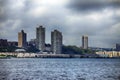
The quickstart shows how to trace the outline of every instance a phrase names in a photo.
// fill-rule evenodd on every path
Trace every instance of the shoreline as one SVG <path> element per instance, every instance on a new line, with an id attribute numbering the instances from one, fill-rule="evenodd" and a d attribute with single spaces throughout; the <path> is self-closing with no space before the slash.
<path id="1" fill-rule="evenodd" d="M 66 57 L 68 58 L 62 57 L 43 57 L 45 58 L 41 57 L 43 58 L 37 57 L 18 57 L 20 58 L 16 57 L 6 57 L 4 58 L 0 58 L 1 59 L 15 59 L 13 58 L 18 59 L 33 59 L 31 58 L 36 59 L 120 59 L 120 57 L 109 58 L 108 56 L 108 58 L 102 57 L 94 58 L 96 57 L 88 58 L 86 57 L 82 58 L 78 58 L 72 57 L 74 58 L 70 58 Z"/>
<path id="2" fill-rule="evenodd" d="M 32 53 L 22 53 L 8 52 L 0 52 L 1 57 L 0 58 L 0 59 L 4 59 L 15 58 L 95 58 L 98 59 L 96 58 L 101 59 L 105 58 L 103 59 L 107 58 L 105 59 L 112 58 L 110 59 L 114 58 L 112 59 L 116 58 L 120 58 L 120 57 L 102 57 L 95 54 L 86 55 L 82 54 L 46 54 Z"/>

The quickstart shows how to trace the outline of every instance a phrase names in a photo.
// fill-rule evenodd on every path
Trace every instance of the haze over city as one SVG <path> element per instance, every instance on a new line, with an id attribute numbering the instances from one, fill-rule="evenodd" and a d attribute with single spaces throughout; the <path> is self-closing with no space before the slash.
<path id="1" fill-rule="evenodd" d="M 81 40 L 82 35 L 88 35 L 89 39 L 89 46 L 98 47 L 114 47 L 116 43 L 120 43 L 120 1 L 118 0 L 70 0 L 0 0 L 0 38 L 16 41 L 18 40 L 18 33 L 22 28 L 27 34 L 27 38 L 28 42 L 31 39 L 36 38 L 36 29 L 39 25 L 43 25 L 46 29 L 46 43 L 50 43 L 51 38 L 50 33 L 52 30 L 57 29 L 61 31 L 63 35 L 63 44 L 68 45 L 75 45 L 80 46 L 82 45 Z"/>

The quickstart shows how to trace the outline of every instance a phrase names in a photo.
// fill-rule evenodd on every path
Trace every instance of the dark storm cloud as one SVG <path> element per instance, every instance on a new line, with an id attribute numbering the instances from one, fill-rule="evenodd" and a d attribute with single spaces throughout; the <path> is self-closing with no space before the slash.
<path id="1" fill-rule="evenodd" d="M 108 45 L 113 45 L 116 43 L 114 42 L 119 42 L 118 36 L 119 37 L 120 36 L 119 25 L 120 20 L 119 9 L 119 1 L 105 0 L 73 0 L 59 0 L 63 2 L 61 3 L 59 3 L 54 0 L 48 1 L 50 0 L 40 0 L 42 1 L 36 0 L 0 0 L 1 1 L 0 4 L 0 10 L 3 9 L 0 12 L 0 38 L 5 38 L 9 40 L 17 40 L 17 36 L 19 31 L 22 29 L 24 29 L 27 34 L 28 41 L 36 36 L 36 27 L 40 26 L 38 25 L 43 25 L 46 29 L 46 42 L 48 43 L 52 42 L 50 40 L 50 32 L 55 29 L 57 29 L 63 33 L 63 41 L 65 45 L 74 45 L 81 46 L 81 36 L 85 34 L 89 36 L 90 47 L 91 46 L 110 47 L 112 47 Z M 73 13 L 77 12 L 79 13 L 75 14 Z M 81 14 L 82 12 L 86 14 Z M 104 45 L 105 43 L 106 45 L 106 46 Z M 106 10 L 103 9 L 105 8 Z M 117 10 L 117 15 L 116 13 Z M 87 13 L 90 12 L 89 14 Z M 107 40 L 106 38 L 107 35 Z M 68 6 L 69 4 L 69 8 Z"/>
<path id="2" fill-rule="evenodd" d="M 68 6 L 70 8 L 73 10 L 78 11 L 76 12 L 82 11 L 80 12 L 85 11 L 89 11 L 94 10 L 98 11 L 103 9 L 107 7 L 108 9 L 108 7 L 111 8 L 116 8 L 120 7 L 120 0 L 70 0 Z"/>

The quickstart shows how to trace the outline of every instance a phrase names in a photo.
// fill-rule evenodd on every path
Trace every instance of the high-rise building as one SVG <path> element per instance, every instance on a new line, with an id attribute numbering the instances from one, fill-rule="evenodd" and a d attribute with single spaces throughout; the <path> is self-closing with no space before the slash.
<path id="1" fill-rule="evenodd" d="M 82 48 L 84 49 L 88 49 L 88 36 L 84 35 L 82 37 Z"/>
<path id="2" fill-rule="evenodd" d="M 116 44 L 116 50 L 119 51 L 120 51 L 120 44 Z"/>
<path id="3" fill-rule="evenodd" d="M 36 45 L 38 49 L 42 51 L 42 53 L 45 49 L 45 28 L 42 26 L 38 26 L 40 27 L 36 28 L 36 39 L 37 45 Z"/>
<path id="4" fill-rule="evenodd" d="M 53 30 L 55 31 L 51 32 L 51 49 L 54 54 L 61 54 L 62 52 L 62 40 L 63 36 L 62 38 L 62 33 L 57 30 Z"/>
<path id="5" fill-rule="evenodd" d="M 23 31 L 25 30 L 20 30 L 22 31 L 18 33 L 18 47 L 26 48 L 27 46 L 27 34 Z"/>

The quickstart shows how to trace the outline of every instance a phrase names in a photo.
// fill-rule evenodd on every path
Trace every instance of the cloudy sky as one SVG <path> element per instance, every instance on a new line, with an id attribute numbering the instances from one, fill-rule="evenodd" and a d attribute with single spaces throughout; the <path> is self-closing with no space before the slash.
<path id="1" fill-rule="evenodd" d="M 46 29 L 46 43 L 50 43 L 50 32 L 54 30 L 55 29 L 57 29 L 63 33 L 63 43 L 66 45 L 74 45 L 81 46 L 81 39 L 82 35 L 88 35 L 89 37 L 89 46 L 96 47 L 111 47 L 111 48 L 115 47 L 115 43 L 120 43 L 120 0 L 0 0 L 0 38 L 7 39 L 10 41 L 17 41 L 18 32 L 20 32 L 23 28 L 27 34 L 28 38 L 27 36 L 28 41 L 36 37 L 36 29 L 39 25 L 43 25 Z"/>

